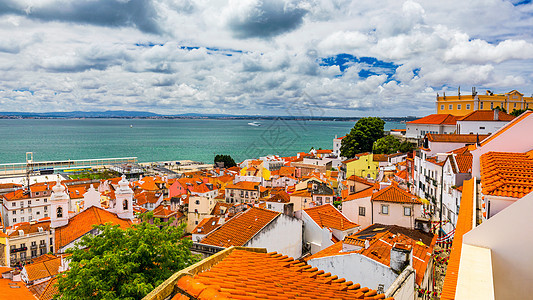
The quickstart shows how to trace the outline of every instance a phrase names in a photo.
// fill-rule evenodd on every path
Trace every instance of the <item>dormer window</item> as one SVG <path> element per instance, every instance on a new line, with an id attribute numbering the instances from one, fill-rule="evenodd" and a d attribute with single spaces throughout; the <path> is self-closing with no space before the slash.
<path id="1" fill-rule="evenodd" d="M 128 200 L 124 200 L 123 203 L 123 210 L 128 210 Z"/>

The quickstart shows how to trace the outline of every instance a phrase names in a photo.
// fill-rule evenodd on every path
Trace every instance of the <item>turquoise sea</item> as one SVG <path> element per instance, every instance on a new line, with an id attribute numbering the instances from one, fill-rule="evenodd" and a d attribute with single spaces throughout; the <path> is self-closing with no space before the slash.
<path id="1" fill-rule="evenodd" d="M 182 160 L 187 159 L 211 163 L 215 154 L 229 154 L 237 161 L 272 154 L 287 156 L 302 151 L 308 152 L 311 147 L 328 149 L 332 149 L 332 140 L 336 135 L 341 136 L 349 132 L 355 122 L 324 121 L 268 120 L 259 120 L 262 126 L 256 127 L 247 124 L 252 120 L 184 119 L 0 119 L 0 163 L 25 162 L 25 152 L 33 152 L 35 161 L 124 157 L 136 156 L 140 162 Z M 391 122 L 385 124 L 385 130 L 404 128 L 406 124 Z"/>

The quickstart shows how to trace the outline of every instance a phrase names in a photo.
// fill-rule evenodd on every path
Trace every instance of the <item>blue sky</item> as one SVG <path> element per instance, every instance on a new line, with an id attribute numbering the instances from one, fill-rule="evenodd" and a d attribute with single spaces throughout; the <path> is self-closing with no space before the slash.
<path id="1" fill-rule="evenodd" d="M 434 112 L 436 93 L 456 94 L 459 85 L 465 94 L 474 86 L 480 91 L 506 92 L 515 89 L 527 95 L 533 94 L 533 4 L 529 1 L 478 0 L 474 1 L 413 1 L 285 0 L 228 0 L 206 1 L 184 0 L 97 0 L 59 1 L 8 0 L 0 2 L 0 111 L 57 111 L 136 110 L 167 114 L 200 113 L 286 115 L 292 113 L 295 106 L 304 106 L 330 116 L 385 116 L 426 115 Z"/>

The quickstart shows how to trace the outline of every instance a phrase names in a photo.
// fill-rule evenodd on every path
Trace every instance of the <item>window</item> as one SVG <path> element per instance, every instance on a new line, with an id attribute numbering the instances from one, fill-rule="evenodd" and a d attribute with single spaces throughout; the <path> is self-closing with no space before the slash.
<path id="1" fill-rule="evenodd" d="M 44 202 L 47 203 L 47 198 L 44 198 Z"/>
<path id="2" fill-rule="evenodd" d="M 387 215 L 388 215 L 389 211 L 389 205 L 381 205 L 381 213 Z"/>
<path id="3" fill-rule="evenodd" d="M 449 110 L 453 110 L 453 104 L 450 104 L 449 106 Z"/>
<path id="4" fill-rule="evenodd" d="M 17 221 L 17 219 L 15 218 L 13 218 L 13 223 L 16 223 Z"/>
<path id="5" fill-rule="evenodd" d="M 39 192 L 35 192 L 35 196 L 39 196 Z"/>
<path id="6" fill-rule="evenodd" d="M 367 208 L 363 207 L 360 206 L 359 209 L 359 216 L 365 216 L 365 209 Z"/>
<path id="7" fill-rule="evenodd" d="M 461 104 L 458 104 L 457 107 L 458 110 L 462 109 L 461 108 Z"/>
<path id="8" fill-rule="evenodd" d="M 196 199 L 195 204 L 199 205 L 201 203 L 199 202 L 201 201 L 197 200 Z"/>
<path id="9" fill-rule="evenodd" d="M 45 213 L 47 210 L 47 206 L 45 206 L 44 209 Z"/>
<path id="10" fill-rule="evenodd" d="M 404 216 L 411 216 L 411 207 L 404 207 Z"/>
<path id="11" fill-rule="evenodd" d="M 195 225 L 198 225 L 198 221 L 195 221 Z"/>
<path id="12" fill-rule="evenodd" d="M 441 105 L 441 108 L 439 109 L 444 110 L 444 105 Z"/>
<path id="13" fill-rule="evenodd" d="M 516 103 L 514 103 L 514 108 L 516 108 Z"/>
<path id="14" fill-rule="evenodd" d="M 267 208 L 269 209 L 272 209 L 272 205 L 270 204 L 269 203 Z"/>
<path id="15" fill-rule="evenodd" d="M 28 205 L 31 205 L 31 200 L 28 200 Z"/>
<path id="16" fill-rule="evenodd" d="M 24 222 L 25 221 L 24 217 L 21 217 L 21 222 Z"/>
<path id="17" fill-rule="evenodd" d="M 123 210 L 127 210 L 128 208 L 128 200 L 124 200 L 123 203 Z"/>
<path id="18" fill-rule="evenodd" d="M 35 213 L 38 215 L 40 215 L 40 212 L 38 211 Z"/>
<path id="19" fill-rule="evenodd" d="M 12 204 L 12 207 L 15 207 L 16 205 L 16 203 L 14 201 Z"/>
<path id="20" fill-rule="evenodd" d="M 492 101 L 491 103 L 491 109 L 493 109 L 494 108 L 493 103 Z"/>
<path id="21" fill-rule="evenodd" d="M 479 129 L 485 129 L 485 127 L 479 127 Z"/>
<path id="22" fill-rule="evenodd" d="M 44 214 L 44 218 L 47 218 L 48 216 L 48 214 Z"/>
<path id="23" fill-rule="evenodd" d="M 16 215 L 16 210 L 15 210 L 11 213 L 14 215 Z"/>
<path id="24" fill-rule="evenodd" d="M 63 215 L 63 211 L 62 207 L 58 207 L 56 213 L 57 218 L 61 218 Z"/>
<path id="25" fill-rule="evenodd" d="M 483 102 L 481 102 L 480 105 L 480 109 L 483 109 Z"/>
<path id="26" fill-rule="evenodd" d="M 466 104 L 466 109 L 469 110 L 470 110 L 470 104 Z"/>

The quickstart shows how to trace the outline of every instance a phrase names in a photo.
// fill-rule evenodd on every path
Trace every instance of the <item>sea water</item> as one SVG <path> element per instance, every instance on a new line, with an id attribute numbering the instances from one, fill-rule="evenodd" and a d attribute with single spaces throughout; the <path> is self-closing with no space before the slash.
<path id="1" fill-rule="evenodd" d="M 187 159 L 211 163 L 215 154 L 229 154 L 237 161 L 255 157 L 274 154 L 284 156 L 289 156 L 301 151 L 307 152 L 312 148 L 331 149 L 333 137 L 348 134 L 355 122 L 337 121 L 261 120 L 255 120 L 262 126 L 249 126 L 250 120 L 220 119 L 0 119 L 0 163 L 25 162 L 25 152 L 34 152 L 34 161 L 129 157 L 137 157 L 139 162 L 183 160 Z M 405 124 L 397 122 L 387 122 L 384 129 L 405 128 Z"/>

